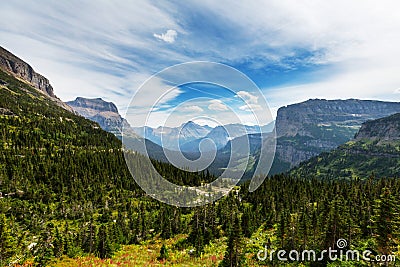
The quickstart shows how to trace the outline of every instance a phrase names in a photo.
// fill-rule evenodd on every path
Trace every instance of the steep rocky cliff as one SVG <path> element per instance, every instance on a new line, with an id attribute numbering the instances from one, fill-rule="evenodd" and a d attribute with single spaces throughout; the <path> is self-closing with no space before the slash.
<path id="1" fill-rule="evenodd" d="M 394 102 L 389 102 L 366 100 L 351 99 L 347 100 L 335 100 L 313 99 L 304 102 L 283 107 L 278 110 L 276 124 L 276 128 L 277 136 L 295 136 L 297 135 L 314 137 L 314 134 L 311 125 L 316 126 L 328 126 L 332 125 L 347 126 L 360 126 L 364 121 L 380 118 L 396 113 L 400 111 L 400 103 Z"/>
<path id="2" fill-rule="evenodd" d="M 309 159 L 325 151 L 331 150 L 352 139 L 357 132 L 363 122 L 370 120 L 384 117 L 395 113 L 400 112 L 400 103 L 352 99 L 346 100 L 334 100 L 312 99 L 304 102 L 283 107 L 278 110 L 276 122 L 277 143 L 276 160 L 280 164 L 286 165 L 286 169 L 297 165 L 301 162 Z M 282 170 L 279 166 L 277 169 Z"/>
<path id="3" fill-rule="evenodd" d="M 123 127 L 126 134 L 137 135 L 129 128 L 131 128 L 129 124 L 118 112 L 118 110 L 114 103 L 110 102 L 107 102 L 100 98 L 89 99 L 81 97 L 77 97 L 74 101 L 65 102 L 73 108 L 76 112 L 82 116 L 98 123 L 101 128 L 118 136 L 121 136 Z"/>
<path id="4" fill-rule="evenodd" d="M 72 109 L 55 96 L 53 88 L 50 83 L 49 80 L 40 74 L 36 73 L 30 65 L 24 61 L 2 47 L 0 47 L 0 69 L 27 83 L 41 92 L 52 99 L 58 105 L 72 112 Z M 0 84 L 2 83 L 0 80 Z"/>
<path id="5" fill-rule="evenodd" d="M 297 167 L 291 170 L 292 175 L 300 177 L 316 177 L 324 179 L 331 179 L 342 178 L 347 179 L 351 178 L 356 179 L 366 179 L 372 176 L 379 178 L 388 177 L 400 177 L 400 113 L 398 113 L 387 117 L 363 123 L 354 140 L 348 142 L 329 152 L 325 152 L 302 163 Z"/>
<path id="6" fill-rule="evenodd" d="M 400 113 L 398 113 L 387 117 L 370 121 L 363 123 L 359 131 L 355 137 L 356 140 L 367 139 L 377 139 L 383 141 L 391 141 L 400 140 Z"/>
<path id="7" fill-rule="evenodd" d="M 48 79 L 41 75 L 35 72 L 31 66 L 2 47 L 0 47 L 0 67 L 4 70 L 15 75 L 18 78 L 22 79 L 51 97 L 55 97 L 54 93 L 53 88 L 50 84 Z"/>

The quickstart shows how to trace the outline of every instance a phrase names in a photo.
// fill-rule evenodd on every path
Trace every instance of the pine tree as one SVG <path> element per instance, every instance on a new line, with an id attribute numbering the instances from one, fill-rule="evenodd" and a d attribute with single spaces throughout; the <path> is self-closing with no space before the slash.
<path id="1" fill-rule="evenodd" d="M 187 239 L 195 248 L 195 252 L 196 256 L 200 256 L 203 251 L 205 245 L 203 228 L 203 224 L 201 218 L 201 208 L 196 208 L 194 212 L 194 214 L 191 221 L 191 231 Z"/>
<path id="2" fill-rule="evenodd" d="M 64 244 L 62 236 L 58 228 L 56 228 L 54 236 L 53 247 L 53 253 L 55 257 L 61 257 L 64 253 Z"/>
<path id="3" fill-rule="evenodd" d="M 11 234 L 11 232 L 8 225 L 8 221 L 5 216 L 4 214 L 0 214 L 0 266 L 6 266 L 10 261 L 14 255 L 16 251 L 15 242 Z"/>
<path id="4" fill-rule="evenodd" d="M 34 254 L 35 254 L 35 263 L 37 263 L 39 267 L 40 266 L 47 266 L 50 261 L 52 260 L 53 256 L 52 242 L 53 240 L 49 227 L 44 231 L 42 232 L 37 245 L 37 248 Z"/>
<path id="5" fill-rule="evenodd" d="M 373 218 L 374 224 L 375 222 L 374 228 L 378 245 L 378 249 L 384 254 L 390 254 L 392 249 L 395 245 L 395 239 L 399 232 L 399 202 L 391 192 L 388 188 L 384 188 L 380 198 L 375 201 L 375 215 Z"/>
<path id="6" fill-rule="evenodd" d="M 108 234 L 107 228 L 105 225 L 101 225 L 101 226 L 98 232 L 97 251 L 97 255 L 102 259 L 109 258 L 111 257 L 113 252 L 112 247 Z"/>
<path id="7" fill-rule="evenodd" d="M 245 266 L 245 259 L 243 253 L 243 249 L 244 245 L 243 242 L 243 238 L 240 219 L 237 213 L 234 219 L 233 226 L 229 233 L 228 240 L 227 249 L 225 253 L 224 257 L 219 266 L 222 267 L 230 267 Z"/>
<path id="8" fill-rule="evenodd" d="M 89 253 L 93 253 L 94 252 L 96 236 L 96 227 L 93 222 L 93 220 L 91 217 L 90 220 L 83 234 L 82 248 L 85 252 Z"/>
<path id="9" fill-rule="evenodd" d="M 164 260 L 168 259 L 169 256 L 167 248 L 165 244 L 163 244 L 160 250 L 160 254 L 157 258 L 157 260 L 161 261 Z"/>

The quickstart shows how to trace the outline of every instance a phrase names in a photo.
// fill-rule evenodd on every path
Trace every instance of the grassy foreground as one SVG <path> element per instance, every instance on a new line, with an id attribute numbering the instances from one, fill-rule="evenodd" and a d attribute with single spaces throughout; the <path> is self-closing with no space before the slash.
<path id="1" fill-rule="evenodd" d="M 80 257 L 76 259 L 64 258 L 54 264 L 55 267 L 78 267 L 91 266 L 95 267 L 100 266 L 121 266 L 125 267 L 132 266 L 218 266 L 218 263 L 223 259 L 223 255 L 226 246 L 224 240 L 220 239 L 206 247 L 204 252 L 201 257 L 195 257 L 190 255 L 190 249 L 179 249 L 176 245 L 179 241 L 184 239 L 185 235 L 179 235 L 173 238 L 165 240 L 153 240 L 145 242 L 139 245 L 132 245 L 122 246 L 120 251 L 116 252 L 112 258 L 103 260 L 93 256 Z M 160 254 L 160 250 L 163 244 L 165 244 L 168 250 L 168 260 L 157 260 Z"/>

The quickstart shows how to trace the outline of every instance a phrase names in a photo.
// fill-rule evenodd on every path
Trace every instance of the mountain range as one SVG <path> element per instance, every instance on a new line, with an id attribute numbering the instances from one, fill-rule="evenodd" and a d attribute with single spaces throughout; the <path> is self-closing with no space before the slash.
<path id="1" fill-rule="evenodd" d="M 131 138 L 134 144 L 146 142 L 147 151 L 150 156 L 156 159 L 168 162 L 163 149 L 168 149 L 173 155 L 177 151 L 182 151 L 185 156 L 190 159 L 196 159 L 200 156 L 199 145 L 204 153 L 217 149 L 216 158 L 210 166 L 209 171 L 217 175 L 221 173 L 228 164 L 232 142 L 242 142 L 245 137 L 249 139 L 251 149 L 249 157 L 249 164 L 245 167 L 247 172 L 246 176 L 250 177 L 258 158 L 261 144 L 265 138 L 272 138 L 266 133 L 275 127 L 277 142 L 276 155 L 271 169 L 270 174 L 285 172 L 314 157 L 324 152 L 330 151 L 351 140 L 363 123 L 369 120 L 384 117 L 400 111 L 400 103 L 392 102 L 350 99 L 346 100 L 334 100 L 314 99 L 280 108 L 278 111 L 276 121 L 262 127 L 233 124 L 213 128 L 207 125 L 203 126 L 191 121 L 184 123 L 178 127 L 130 127 L 129 123 L 119 114 L 115 104 L 99 99 L 87 99 L 79 97 L 74 101 L 67 102 L 76 112 L 85 117 L 99 123 L 102 128 L 121 138 L 121 129 L 124 128 L 125 138 Z M 234 166 L 241 166 L 248 155 L 236 150 L 234 157 Z M 207 140 L 212 142 L 201 142 Z M 135 145 L 130 148 L 138 147 Z"/>
<path id="2" fill-rule="evenodd" d="M 174 127 L 160 126 L 156 128 L 147 127 L 133 127 L 132 129 L 140 136 L 168 149 L 179 151 L 182 144 L 204 137 L 213 129 L 207 125 L 203 126 L 197 124 L 194 122 L 190 121 L 180 125 L 179 127 Z"/>
<path id="3" fill-rule="evenodd" d="M 73 104 L 75 111 L 30 79 L 0 64 L 0 266 L 76 266 L 96 264 L 117 264 L 124 262 L 131 266 L 141 266 L 149 263 L 162 264 L 180 264 L 183 259 L 191 265 L 213 266 L 236 248 L 243 251 L 257 251 L 268 242 L 274 247 L 303 247 L 306 239 L 310 247 L 321 248 L 337 243 L 338 237 L 351 239 L 353 244 L 381 253 L 386 251 L 398 253 L 398 221 L 400 179 L 373 179 L 387 177 L 400 178 L 400 113 L 385 115 L 397 109 L 397 103 L 351 100 L 341 101 L 340 105 L 355 104 L 351 111 L 364 110 L 364 115 L 350 115 L 361 120 L 336 119 L 343 109 L 332 111 L 331 117 L 320 120 L 315 108 L 326 99 L 293 105 L 294 109 L 306 106 L 316 114 L 299 111 L 295 114 L 279 111 L 277 130 L 279 138 L 294 138 L 292 146 L 300 152 L 305 149 L 296 143 L 306 139 L 324 145 L 330 138 L 339 143 L 348 137 L 349 129 L 357 132 L 351 140 L 328 152 L 323 152 L 295 166 L 288 175 L 276 175 L 266 180 L 256 192 L 248 192 L 246 184 L 235 188 L 217 203 L 195 208 L 179 208 L 156 201 L 135 182 L 128 167 L 134 167 L 134 177 L 144 177 L 144 183 L 154 183 L 155 170 L 173 184 L 196 186 L 209 183 L 215 178 L 207 171 L 194 173 L 181 170 L 170 164 L 154 161 L 150 165 L 141 154 L 122 149 L 120 126 L 128 126 L 114 105 L 101 99 L 78 99 Z M 249 175 L 258 159 L 260 143 L 273 137 L 271 133 L 244 134 L 238 130 L 239 136 L 230 140 L 217 153 L 217 159 L 210 168 L 218 172 L 229 154 L 233 151 L 236 168 L 246 167 Z M 168 197 L 186 201 L 187 190 L 173 190 L 163 187 Z M 242 162 L 242 146 L 249 139 L 251 163 Z M 153 152 L 162 147 L 133 133 L 129 138 L 142 142 L 154 144 Z M 194 196 L 206 199 L 211 188 L 207 186 L 204 191 L 196 190 Z M 256 254 L 243 254 L 243 258 L 255 260 Z M 140 253 L 150 256 L 133 262 Z M 197 128 L 193 123 L 187 123 L 182 128 Z M 156 255 L 163 255 L 169 253 L 168 259 L 161 259 Z M 290 130 L 278 127 L 289 124 Z M 126 154 L 130 158 L 129 165 L 125 160 Z M 326 108 L 321 108 L 320 113 L 327 112 Z M 201 257 L 192 252 L 198 251 Z"/>
<path id="4" fill-rule="evenodd" d="M 250 163 L 246 168 L 249 174 L 253 171 L 254 162 L 257 162 L 261 142 L 267 138 L 273 138 L 267 134 L 275 128 L 277 143 L 276 154 L 270 174 L 284 172 L 297 167 L 297 172 L 303 173 L 305 164 L 311 164 L 308 160 L 315 160 L 316 156 L 320 155 L 325 157 L 330 154 L 325 152 L 340 153 L 337 151 L 354 151 L 349 148 L 363 144 L 361 147 L 369 146 L 371 142 L 382 150 L 382 145 L 389 148 L 393 143 L 392 136 L 397 134 L 395 128 L 386 125 L 384 120 L 377 120 L 375 125 L 368 121 L 385 117 L 400 112 L 400 103 L 356 99 L 338 100 L 311 99 L 304 102 L 282 107 L 278 111 L 276 121 L 268 125 L 260 127 L 232 124 L 213 128 L 207 125 L 203 126 L 190 121 L 185 123 L 178 127 L 131 127 L 127 121 L 119 114 L 115 104 L 105 101 L 100 98 L 90 99 L 78 97 L 73 101 L 64 103 L 54 94 L 54 90 L 47 78 L 35 72 L 30 65 L 3 48 L 0 48 L 0 67 L 3 71 L 28 84 L 37 90 L 46 98 L 68 111 L 82 116 L 98 123 L 101 128 L 112 133 L 121 139 L 123 134 L 120 130 L 124 129 L 124 138 L 128 138 L 134 143 L 146 144 L 150 156 L 158 160 L 167 161 L 163 149 L 174 151 L 178 148 L 189 158 L 193 159 L 199 156 L 199 145 L 204 140 L 210 139 L 215 145 L 205 141 L 201 148 L 207 151 L 217 148 L 217 157 L 209 169 L 214 173 L 220 173 L 228 161 L 232 142 L 241 142 L 245 138 L 250 139 Z M 247 155 L 240 155 L 241 151 L 236 151 L 235 157 L 238 167 Z M 1 107 L 0 114 L 10 114 L 9 110 L 5 107 Z M 7 87 L 7 81 L 0 80 L 0 86 Z M 391 140 L 389 145 L 383 138 L 384 134 Z"/>
<path id="5" fill-rule="evenodd" d="M 262 126 L 263 127 L 237 124 L 230 124 L 222 126 L 218 126 L 214 128 L 203 138 L 197 139 L 190 142 L 185 143 L 181 146 L 181 150 L 185 152 L 198 152 L 200 143 L 205 139 L 209 139 L 213 142 L 208 142 L 202 147 L 203 151 L 210 151 L 215 149 L 219 150 L 224 148 L 228 143 L 230 141 L 238 137 L 257 133 L 259 134 L 273 131 L 274 122 L 270 122 L 272 123 Z"/>
<path id="6" fill-rule="evenodd" d="M 274 127 L 274 121 L 268 124 L 260 127 L 258 126 L 252 126 L 237 124 L 230 124 L 222 126 L 211 127 L 207 125 L 202 126 L 191 121 L 189 121 L 177 127 L 171 127 L 161 126 L 157 128 L 145 127 L 133 127 L 133 130 L 140 136 L 170 150 L 181 151 L 187 153 L 199 153 L 199 146 L 202 141 L 209 138 L 212 142 L 205 142 L 205 146 L 202 147 L 203 151 L 219 150 L 225 147 L 229 141 L 237 137 L 249 134 L 271 132 Z"/>
<path id="7" fill-rule="evenodd" d="M 242 151 L 234 151 L 233 163 L 238 169 L 243 168 L 243 163 L 249 155 L 249 162 L 246 168 L 246 177 L 250 177 L 256 165 L 263 140 L 272 137 L 261 130 L 271 131 L 275 125 L 277 144 L 275 159 L 269 174 L 285 172 L 322 153 L 330 151 L 351 140 L 363 123 L 369 120 L 384 117 L 400 111 L 400 103 L 352 99 L 346 100 L 334 100 L 314 99 L 280 108 L 275 122 L 262 127 L 233 124 L 213 128 L 207 125 L 203 126 L 191 121 L 184 123 L 178 127 L 130 127 L 129 123 L 119 114 L 115 104 L 99 99 L 86 99 L 79 96 L 76 100 L 67 102 L 76 112 L 85 117 L 98 123 L 104 129 L 121 138 L 121 131 L 124 127 L 125 138 L 131 138 L 134 145 L 129 148 L 138 148 L 137 144 L 146 142 L 147 153 L 153 158 L 163 161 L 168 162 L 163 148 L 169 150 L 173 156 L 176 151 L 182 151 L 187 158 L 194 160 L 200 156 L 200 143 L 202 152 L 207 152 L 217 149 L 216 158 L 208 168 L 210 172 L 219 176 L 227 165 L 230 159 L 232 142 L 242 142 L 244 137 L 250 140 L 250 155 Z M 201 142 L 206 139 L 213 142 Z"/>

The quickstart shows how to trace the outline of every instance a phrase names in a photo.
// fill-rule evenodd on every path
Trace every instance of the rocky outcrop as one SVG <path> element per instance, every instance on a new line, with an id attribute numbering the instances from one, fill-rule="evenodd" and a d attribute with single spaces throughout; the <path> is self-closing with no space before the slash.
<path id="1" fill-rule="evenodd" d="M 309 147 L 313 149 L 300 149 L 295 145 L 290 144 L 282 142 L 278 140 L 276 148 L 276 155 L 280 161 L 289 163 L 291 167 L 297 165 L 302 162 L 307 160 L 321 153 L 322 152 L 330 150 L 338 146 L 328 145 L 330 146 L 323 147 L 323 141 L 317 143 L 320 144 L 315 147 L 312 145 Z"/>
<path id="2" fill-rule="evenodd" d="M 365 139 L 377 139 L 385 141 L 389 141 L 400 140 L 400 113 L 398 113 L 387 117 L 363 123 L 359 131 L 355 137 L 356 140 Z"/>
<path id="3" fill-rule="evenodd" d="M 131 128 L 127 120 L 122 117 L 118 112 L 118 110 L 115 104 L 111 102 L 107 102 L 100 98 L 89 99 L 81 97 L 77 97 L 74 101 L 65 102 L 70 106 L 80 115 L 95 122 L 99 123 L 101 128 L 118 136 L 122 136 L 122 131 L 124 128 L 124 134 L 128 134 L 133 136 L 137 136 L 136 135 Z"/>
<path id="4" fill-rule="evenodd" d="M 60 100 L 54 93 L 53 87 L 51 85 L 48 79 L 34 71 L 32 67 L 27 63 L 13 54 L 2 47 L 0 47 L 0 69 L 10 74 L 37 89 L 52 100 L 59 106 L 69 111 L 74 112 L 71 108 Z M 0 84 L 2 84 L 1 80 Z"/>
<path id="5" fill-rule="evenodd" d="M 304 102 L 283 107 L 278 110 L 276 121 L 277 147 L 276 152 L 277 162 L 283 163 L 288 166 L 293 167 L 297 165 L 301 162 L 309 159 L 323 152 L 331 150 L 352 139 L 362 124 L 367 121 L 384 117 L 395 113 L 400 112 L 400 103 L 352 99 L 346 100 L 335 100 L 313 99 Z M 392 129 L 383 129 L 382 131 L 391 136 L 397 133 Z M 362 134 L 362 130 L 359 134 L 361 139 Z"/>
<path id="6" fill-rule="evenodd" d="M 400 112 L 393 115 L 375 120 L 364 122 L 354 139 L 326 153 L 323 153 L 304 162 L 290 171 L 291 175 L 298 177 L 315 177 L 323 179 L 367 179 L 371 177 L 379 178 L 400 177 Z"/>
<path id="7" fill-rule="evenodd" d="M 66 102 L 68 104 L 72 107 L 77 111 L 79 112 L 79 114 L 85 117 L 92 117 L 102 112 L 110 112 L 110 114 L 118 114 L 118 110 L 115 104 L 111 102 L 107 102 L 100 98 L 89 99 L 81 97 L 77 97 L 74 101 Z"/>
<path id="8" fill-rule="evenodd" d="M 364 121 L 380 118 L 396 113 L 400 111 L 400 103 L 394 102 L 389 102 L 351 99 L 347 100 L 335 100 L 313 99 L 304 102 L 283 107 L 278 110 L 276 122 L 276 128 L 277 136 L 294 136 L 298 135 L 305 136 L 313 136 L 309 126 L 312 125 L 327 125 L 354 126 L 360 126 Z"/>
<path id="9" fill-rule="evenodd" d="M 49 80 L 43 76 L 35 72 L 31 66 L 5 49 L 0 46 L 0 68 L 27 82 L 37 89 L 43 92 L 51 97 L 55 97 L 54 93 L 53 88 L 50 84 Z"/>

